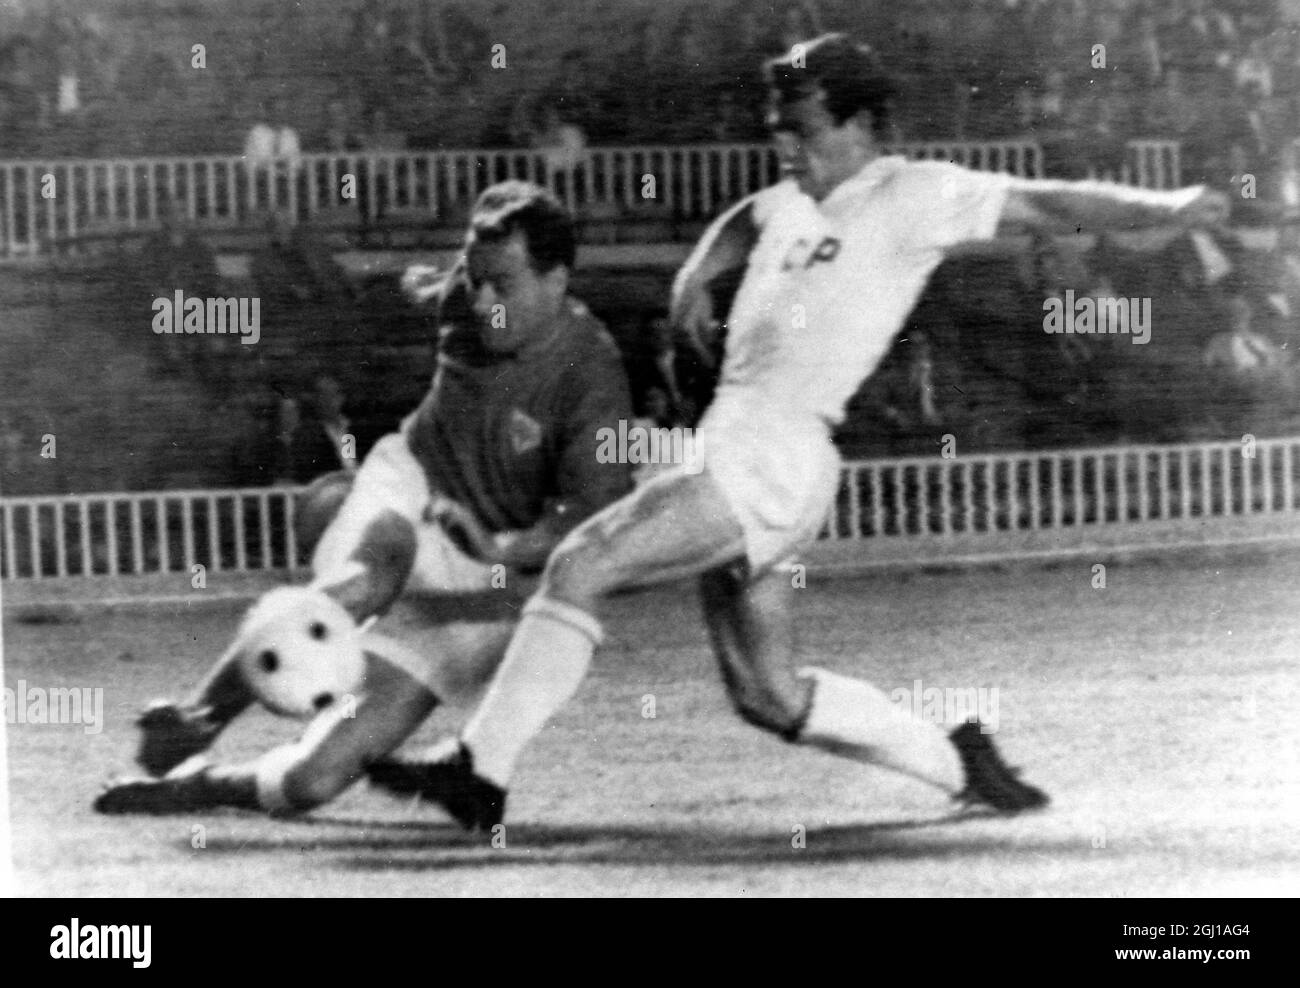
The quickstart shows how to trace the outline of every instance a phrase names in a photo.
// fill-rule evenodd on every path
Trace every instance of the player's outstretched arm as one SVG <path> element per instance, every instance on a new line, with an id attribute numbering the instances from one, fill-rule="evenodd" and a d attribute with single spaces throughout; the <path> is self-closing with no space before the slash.
<path id="1" fill-rule="evenodd" d="M 1200 186 L 1171 191 L 1151 190 L 1091 181 L 1075 182 L 1048 180 L 1026 180 L 1012 185 L 1008 191 L 999 222 L 999 234 L 1038 231 L 1061 233 L 1116 231 L 1163 225 L 1212 226 L 1226 221 L 1229 209 L 1228 199 L 1223 193 Z"/>

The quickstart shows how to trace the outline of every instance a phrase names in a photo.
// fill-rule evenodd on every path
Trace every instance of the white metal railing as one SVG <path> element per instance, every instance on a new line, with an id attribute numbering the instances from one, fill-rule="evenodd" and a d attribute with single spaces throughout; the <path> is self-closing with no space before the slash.
<path id="1" fill-rule="evenodd" d="M 1300 437 L 1160 446 L 1132 446 L 970 455 L 952 458 L 922 457 L 862 461 L 847 464 L 837 507 L 824 535 L 833 540 L 981 535 L 1048 530 L 1064 531 L 1092 526 L 1300 514 Z"/>
<path id="2" fill-rule="evenodd" d="M 658 209 L 677 218 L 708 218 L 725 205 L 774 182 L 779 174 L 775 153 L 769 144 L 702 144 L 698 145 L 589 148 L 576 157 L 573 167 L 551 167 L 545 152 L 536 150 L 480 150 L 367 153 L 315 153 L 270 167 L 252 167 L 239 156 L 166 157 L 100 160 L 60 159 L 0 162 L 0 256 L 32 256 L 98 232 L 112 233 L 155 227 L 167 201 L 191 220 L 216 228 L 239 226 L 258 214 L 277 211 L 297 220 L 343 211 L 351 223 L 373 223 L 396 214 L 413 214 L 423 221 L 458 217 L 485 186 L 511 177 L 544 183 L 574 211 L 616 214 Z M 950 160 L 974 169 L 1004 171 L 1029 177 L 1043 175 L 1041 148 L 1031 140 L 906 142 L 885 149 L 919 159 Z M 1122 178 L 1153 189 L 1179 185 L 1179 145 L 1171 141 L 1129 141 L 1130 166 Z M 653 198 L 646 196 L 648 175 L 654 178 Z"/>
<path id="3" fill-rule="evenodd" d="M 584 150 L 570 167 L 551 167 L 545 152 L 536 150 L 482 150 L 307 154 L 294 161 L 254 167 L 239 156 L 164 157 L 102 160 L 67 159 L 0 161 L 0 257 L 35 256 L 87 235 L 153 228 L 167 202 L 193 221 L 214 228 L 244 226 L 256 215 L 277 211 L 295 220 L 333 214 L 355 225 L 406 214 L 423 222 L 460 217 L 484 187 L 511 177 L 543 183 L 577 213 L 613 215 L 658 210 L 678 218 L 709 218 L 726 205 L 777 180 L 776 154 L 769 144 L 703 144 L 685 146 L 596 147 Z M 911 142 L 888 149 L 916 158 L 951 160 L 972 168 L 1035 176 L 1043 174 L 1041 148 L 1030 140 L 970 142 Z"/>
<path id="4" fill-rule="evenodd" d="M 1160 189 L 1174 189 L 1182 186 L 1180 142 L 1159 140 L 1132 140 L 1127 143 L 1129 158 L 1132 162 L 1131 183 L 1142 187 Z"/>
<path id="5" fill-rule="evenodd" d="M 856 461 L 845 465 L 838 503 L 822 537 L 829 543 L 909 546 L 984 543 L 994 552 L 1014 534 L 1051 533 L 1058 548 L 1069 548 L 1071 535 L 1111 528 L 1159 530 L 1164 523 L 1300 517 L 1300 437 L 1251 441 L 1120 447 Z M 298 571 L 307 563 L 294 531 L 294 488 L 100 494 L 0 499 L 0 575 L 10 580 L 191 573 L 197 564 L 209 572 Z"/>
<path id="6" fill-rule="evenodd" d="M 1179 142 L 1169 141 L 1134 140 L 1128 142 L 1126 160 L 1121 163 L 1118 174 L 1111 170 L 1102 170 L 1089 166 L 1088 178 L 1155 189 L 1175 189 L 1181 187 L 1181 155 Z"/>
<path id="7" fill-rule="evenodd" d="M 212 573 L 269 570 L 295 571 L 305 565 L 294 531 L 295 487 L 206 490 L 0 498 L 0 575 L 8 579 L 147 575 L 174 572 L 191 573 L 197 564 Z"/>

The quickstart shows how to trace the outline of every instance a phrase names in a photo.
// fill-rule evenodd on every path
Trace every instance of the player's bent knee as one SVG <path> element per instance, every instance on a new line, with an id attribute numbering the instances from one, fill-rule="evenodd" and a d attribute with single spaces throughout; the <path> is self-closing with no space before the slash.
<path id="1" fill-rule="evenodd" d="M 284 774 L 280 787 L 285 801 L 292 811 L 307 811 L 328 802 L 338 795 L 359 777 L 361 771 L 348 772 L 339 767 L 323 767 L 308 761 L 293 767 Z"/>
<path id="2" fill-rule="evenodd" d="M 589 610 L 603 596 L 615 588 L 612 572 L 595 544 L 583 539 L 565 540 L 554 550 L 543 573 L 540 589 L 545 596 Z"/>
<path id="3" fill-rule="evenodd" d="M 397 512 L 385 511 L 369 520 L 354 542 L 349 545 L 332 545 L 318 553 L 313 562 L 317 585 L 325 587 L 355 615 L 386 613 L 405 587 L 417 558 L 418 542 L 414 526 Z M 346 561 L 341 557 L 342 550 L 347 552 Z"/>
<path id="4" fill-rule="evenodd" d="M 414 564 L 418 548 L 417 534 L 411 522 L 394 511 L 384 511 L 369 522 L 363 531 L 351 556 L 376 572 L 393 573 L 405 578 Z"/>

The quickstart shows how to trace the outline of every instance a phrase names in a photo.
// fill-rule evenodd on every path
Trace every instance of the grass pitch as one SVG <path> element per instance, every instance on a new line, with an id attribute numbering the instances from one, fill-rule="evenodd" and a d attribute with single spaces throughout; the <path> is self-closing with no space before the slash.
<path id="1" fill-rule="evenodd" d="M 1046 812 L 1013 819 L 959 816 L 942 796 L 917 782 L 779 742 L 739 722 L 726 703 L 689 585 L 624 597 L 613 603 L 608 640 L 580 693 L 527 752 L 511 795 L 503 846 L 463 835 L 434 809 L 400 802 L 360 785 L 329 806 L 293 822 L 231 812 L 156 818 L 99 818 L 89 805 L 104 779 L 130 771 L 136 740 L 132 718 L 149 698 L 180 695 L 228 643 L 239 607 L 135 607 L 50 623 L 22 623 L 5 614 L 5 685 L 103 687 L 104 726 L 97 735 L 80 725 L 9 724 L 14 854 L 20 893 L 40 895 L 671 896 L 1291 895 L 1300 877 L 1294 829 L 1300 795 L 1300 557 L 1278 554 L 1108 564 L 1105 589 L 1094 588 L 1091 563 L 812 580 L 797 593 L 806 661 L 866 677 L 887 690 L 997 689 L 998 743 L 1006 757 L 1055 799 Z M 245 758 L 294 735 L 296 725 L 256 711 L 238 722 L 216 748 L 222 758 Z M 463 711 L 438 710 L 414 741 L 429 741 L 459 725 Z"/>

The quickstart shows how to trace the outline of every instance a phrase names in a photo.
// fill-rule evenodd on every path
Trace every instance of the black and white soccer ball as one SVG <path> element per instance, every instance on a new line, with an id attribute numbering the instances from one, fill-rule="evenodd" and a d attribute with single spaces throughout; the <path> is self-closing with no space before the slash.
<path id="1" fill-rule="evenodd" d="M 248 612 L 241 625 L 237 640 L 237 661 L 250 688 L 265 707 L 280 715 L 307 718 L 348 699 L 354 700 L 363 686 L 366 662 L 360 630 L 348 612 L 324 592 L 308 587 L 279 587 L 263 595 Z"/>

